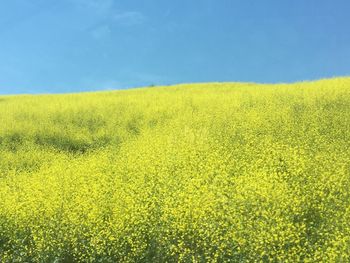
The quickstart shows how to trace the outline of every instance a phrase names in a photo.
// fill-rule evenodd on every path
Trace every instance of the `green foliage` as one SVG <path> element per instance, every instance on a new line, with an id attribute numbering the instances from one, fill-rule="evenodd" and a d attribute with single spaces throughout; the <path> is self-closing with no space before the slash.
<path id="1" fill-rule="evenodd" d="M 350 262 L 350 78 L 339 78 L 328 80 L 282 85 L 267 85 L 236 83 L 197 84 L 84 94 L 28 96 L 2 96 L 0 100 L 0 262 L 281 262 Z"/>

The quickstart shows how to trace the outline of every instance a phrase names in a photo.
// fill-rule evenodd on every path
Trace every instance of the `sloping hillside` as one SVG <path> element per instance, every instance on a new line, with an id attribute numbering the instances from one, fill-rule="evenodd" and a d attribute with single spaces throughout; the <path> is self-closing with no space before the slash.
<path id="1" fill-rule="evenodd" d="M 58 95 L 23 96 L 0 96 L 0 258 L 2 262 L 138 262 L 210 261 L 221 262 L 230 260 L 234 262 L 275 261 L 348 262 L 350 256 L 350 78 L 337 78 L 312 82 L 274 85 L 245 83 L 221 83 L 193 84 L 104 92 Z"/>

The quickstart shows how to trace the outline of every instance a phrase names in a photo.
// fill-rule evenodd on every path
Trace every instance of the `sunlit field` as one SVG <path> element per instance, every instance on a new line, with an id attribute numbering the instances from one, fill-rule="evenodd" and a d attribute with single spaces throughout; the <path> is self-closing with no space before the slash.
<path id="1" fill-rule="evenodd" d="M 256 262 L 350 262 L 350 78 L 336 78 L 312 82 L 273 85 L 242 83 L 217 83 L 182 85 L 102 92 L 58 95 L 24 95 L 0 97 L 0 262 Z"/>

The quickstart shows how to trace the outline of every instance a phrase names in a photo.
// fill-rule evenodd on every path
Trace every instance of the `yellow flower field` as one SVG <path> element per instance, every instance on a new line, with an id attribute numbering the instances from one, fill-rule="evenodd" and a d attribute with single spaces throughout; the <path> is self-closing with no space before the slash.
<path id="1" fill-rule="evenodd" d="M 194 84 L 77 94 L 0 96 L 0 262 L 298 262 L 350 262 L 350 78 L 335 78 L 320 81 L 289 84 L 220 83 Z"/>

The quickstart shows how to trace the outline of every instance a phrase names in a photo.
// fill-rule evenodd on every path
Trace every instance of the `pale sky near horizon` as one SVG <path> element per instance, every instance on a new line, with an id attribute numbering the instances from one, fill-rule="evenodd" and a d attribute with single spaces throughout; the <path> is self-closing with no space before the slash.
<path id="1" fill-rule="evenodd" d="M 179 0 L 173 1 L 143 0 L 0 0 L 0 94 L 77 92 L 81 91 L 115 89 L 153 85 L 166 85 L 179 83 L 236 81 L 253 82 L 290 82 L 350 75 L 350 0 L 295 0 L 291 1 L 269 0 Z"/>

